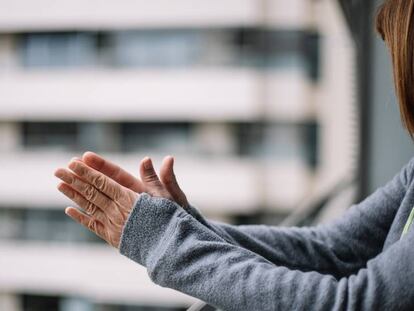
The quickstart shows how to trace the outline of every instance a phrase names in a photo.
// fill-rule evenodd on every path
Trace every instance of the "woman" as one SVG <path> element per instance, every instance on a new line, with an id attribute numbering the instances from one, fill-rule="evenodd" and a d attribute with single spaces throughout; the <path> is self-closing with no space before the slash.
<path id="1" fill-rule="evenodd" d="M 282 228 L 262 226 L 232 226 L 208 221 L 194 208 L 189 205 L 174 176 L 172 157 L 165 158 L 158 178 L 149 158 L 142 160 L 140 168 L 141 181 L 94 153 L 87 153 L 80 159 L 72 159 L 68 169 L 58 169 L 55 174 L 64 182 L 57 188 L 80 206 L 83 211 L 70 207 L 65 210 L 68 215 L 100 236 L 126 256 L 147 268 L 151 279 L 159 285 L 172 288 L 201 299 L 224 310 L 414 310 L 414 228 L 410 228 L 414 215 L 414 160 L 407 164 L 395 178 L 361 203 L 354 206 L 339 220 L 328 225 L 308 228 Z M 403 122 L 411 135 L 414 135 L 414 0 L 387 0 L 379 11 L 377 22 L 378 30 L 390 49 L 393 62 L 396 87 Z"/>

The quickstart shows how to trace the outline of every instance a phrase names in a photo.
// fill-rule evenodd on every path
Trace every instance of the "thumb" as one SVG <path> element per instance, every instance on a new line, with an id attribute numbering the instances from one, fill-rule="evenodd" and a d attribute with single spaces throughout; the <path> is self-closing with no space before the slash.
<path id="1" fill-rule="evenodd" d="M 186 196 L 179 186 L 174 172 L 174 159 L 171 155 L 164 158 L 160 171 L 160 178 L 163 184 L 166 189 L 177 203 L 184 208 L 188 206 L 188 202 Z"/>
<path id="2" fill-rule="evenodd" d="M 146 157 L 141 161 L 140 166 L 140 174 L 142 182 L 146 185 L 146 190 L 152 195 L 160 195 L 161 192 L 163 192 L 163 186 L 160 180 L 159 179 L 157 174 L 154 169 L 152 161 L 149 157 Z"/>

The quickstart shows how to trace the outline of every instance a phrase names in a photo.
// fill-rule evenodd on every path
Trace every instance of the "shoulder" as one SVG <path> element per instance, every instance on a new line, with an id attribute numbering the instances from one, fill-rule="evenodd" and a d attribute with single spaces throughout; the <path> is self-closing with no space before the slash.
<path id="1" fill-rule="evenodd" d="M 402 183 L 406 188 L 408 188 L 412 182 L 414 177 L 414 157 L 412 157 L 408 163 L 404 166 L 400 172 L 399 176 Z"/>

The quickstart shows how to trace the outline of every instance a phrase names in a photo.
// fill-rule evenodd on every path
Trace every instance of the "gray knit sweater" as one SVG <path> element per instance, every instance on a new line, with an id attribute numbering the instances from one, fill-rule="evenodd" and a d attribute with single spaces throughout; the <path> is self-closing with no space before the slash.
<path id="1" fill-rule="evenodd" d="M 403 230 L 414 204 L 414 187 L 413 182 L 414 158 L 393 180 L 359 204 L 352 206 L 346 214 L 336 222 L 315 227 L 297 228 L 286 228 L 263 226 L 234 226 L 208 221 L 194 208 L 186 211 L 176 204 L 166 199 L 150 197 L 147 193 L 140 196 L 126 223 L 121 240 L 120 252 L 124 255 L 147 268 L 149 276 L 157 284 L 189 294 L 221 309 L 230 311 L 277 310 L 414 310 L 414 227 L 402 236 Z"/>

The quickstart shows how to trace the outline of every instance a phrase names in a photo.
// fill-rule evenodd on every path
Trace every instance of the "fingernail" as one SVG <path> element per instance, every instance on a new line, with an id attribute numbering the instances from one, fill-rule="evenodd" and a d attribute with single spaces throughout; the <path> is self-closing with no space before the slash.
<path id="1" fill-rule="evenodd" d="M 72 184 L 73 181 L 72 176 L 71 176 L 68 174 L 62 171 L 57 171 L 56 173 L 55 171 L 55 176 L 64 181 L 65 183 Z"/>
<path id="2" fill-rule="evenodd" d="M 148 157 L 147 156 L 144 160 L 144 163 L 143 164 L 145 169 L 151 169 L 151 159 Z"/>
<path id="3" fill-rule="evenodd" d="M 61 178 L 62 172 L 59 170 L 61 169 L 57 170 L 54 172 L 54 176 L 58 178 Z"/>
<path id="4" fill-rule="evenodd" d="M 82 157 L 84 157 L 90 155 L 91 156 L 95 156 L 96 154 L 95 153 L 90 151 L 85 151 L 87 152 L 84 152 Z"/>
<path id="5" fill-rule="evenodd" d="M 55 176 L 56 177 L 60 179 L 64 178 L 65 173 L 63 173 L 65 172 L 61 170 L 63 169 L 60 169 L 56 170 L 54 174 Z"/>
<path id="6" fill-rule="evenodd" d="M 66 215 L 72 218 L 73 218 L 70 211 L 74 208 L 72 207 L 68 207 L 64 209 L 66 210 L 64 211 Z"/>
<path id="7" fill-rule="evenodd" d="M 68 167 L 71 169 L 75 168 L 76 164 L 76 160 L 73 160 L 73 159 L 69 162 Z"/>

